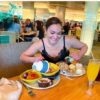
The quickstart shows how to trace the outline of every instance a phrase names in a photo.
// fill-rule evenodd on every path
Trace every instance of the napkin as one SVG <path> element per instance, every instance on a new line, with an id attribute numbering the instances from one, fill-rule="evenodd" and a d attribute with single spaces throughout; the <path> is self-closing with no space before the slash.
<path id="1" fill-rule="evenodd" d="M 0 100 L 19 100 L 19 98 L 22 92 L 22 84 L 21 83 L 17 81 L 9 80 L 6 78 L 1 78 L 0 81 Z"/>

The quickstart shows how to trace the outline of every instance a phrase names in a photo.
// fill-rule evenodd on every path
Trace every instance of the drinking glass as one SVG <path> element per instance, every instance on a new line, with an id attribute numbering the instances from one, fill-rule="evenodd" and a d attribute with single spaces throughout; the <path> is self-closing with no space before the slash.
<path id="1" fill-rule="evenodd" d="M 97 77 L 96 80 L 96 82 L 100 82 L 100 69 Z"/>
<path id="2" fill-rule="evenodd" d="M 88 90 L 91 90 L 93 86 L 93 84 L 97 77 L 100 69 L 100 59 L 90 59 L 89 62 L 87 69 L 87 74 L 88 80 L 89 84 L 88 82 L 89 87 Z"/>

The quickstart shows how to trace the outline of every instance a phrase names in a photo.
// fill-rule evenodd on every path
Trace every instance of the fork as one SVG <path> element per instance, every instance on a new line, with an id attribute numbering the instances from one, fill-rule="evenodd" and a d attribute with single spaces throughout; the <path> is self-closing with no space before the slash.
<path id="1" fill-rule="evenodd" d="M 21 80 L 18 81 L 23 84 L 23 85 L 27 90 L 27 91 L 30 96 L 34 96 L 36 94 L 34 93 L 33 93 L 32 89 L 30 87 L 26 86 L 24 82 Z"/>

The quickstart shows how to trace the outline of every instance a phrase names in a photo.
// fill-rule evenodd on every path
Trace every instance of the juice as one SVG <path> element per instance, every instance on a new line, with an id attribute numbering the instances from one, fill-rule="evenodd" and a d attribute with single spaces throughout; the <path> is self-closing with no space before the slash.
<path id="1" fill-rule="evenodd" d="M 100 81 L 100 70 L 96 79 L 96 81 Z"/>
<path id="2" fill-rule="evenodd" d="M 100 66 L 100 62 L 97 60 L 90 60 L 87 68 L 87 72 L 88 80 L 90 81 L 94 81 L 96 78 L 99 72 Z"/>

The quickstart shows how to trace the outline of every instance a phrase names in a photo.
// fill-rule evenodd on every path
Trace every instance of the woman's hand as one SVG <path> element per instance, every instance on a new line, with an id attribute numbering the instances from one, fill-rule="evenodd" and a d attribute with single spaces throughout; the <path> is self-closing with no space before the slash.
<path id="1" fill-rule="evenodd" d="M 39 61 L 44 60 L 44 57 L 41 55 L 39 56 L 34 57 L 34 62 L 38 62 Z"/>
<path id="2" fill-rule="evenodd" d="M 77 61 L 79 61 L 81 58 L 79 54 L 79 52 L 73 52 L 69 55 Z"/>

